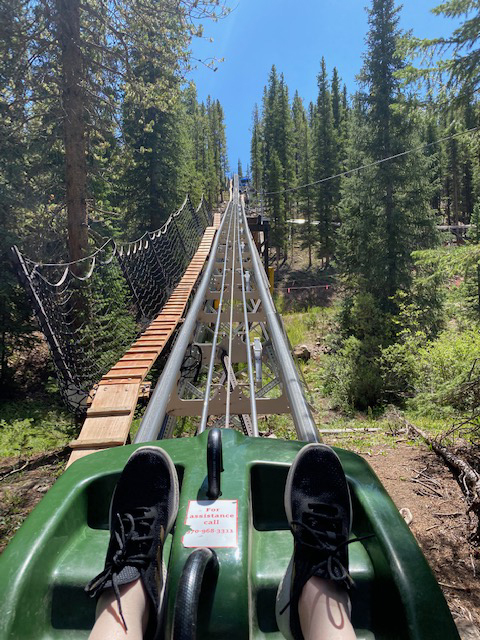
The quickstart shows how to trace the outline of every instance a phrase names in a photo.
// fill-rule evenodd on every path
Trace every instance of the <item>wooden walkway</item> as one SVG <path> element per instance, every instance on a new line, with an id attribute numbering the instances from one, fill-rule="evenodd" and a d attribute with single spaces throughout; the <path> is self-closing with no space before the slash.
<path id="1" fill-rule="evenodd" d="M 215 213 L 213 226 L 207 227 L 198 249 L 177 286 L 162 310 L 145 331 L 111 370 L 106 373 L 100 381 L 92 403 L 87 412 L 86 419 L 77 440 L 69 443 L 73 451 L 68 462 L 67 467 L 79 458 L 105 448 L 124 445 L 128 438 L 138 398 L 145 386 L 144 379 L 172 335 L 181 320 L 191 293 L 208 257 L 215 233 L 220 224 L 221 214 Z"/>

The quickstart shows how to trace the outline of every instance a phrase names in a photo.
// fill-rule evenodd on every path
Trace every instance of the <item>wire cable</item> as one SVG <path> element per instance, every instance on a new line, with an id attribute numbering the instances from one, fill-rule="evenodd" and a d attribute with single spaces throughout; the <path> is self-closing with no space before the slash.
<path id="1" fill-rule="evenodd" d="M 295 191 L 327 182 L 338 178 L 347 176 L 358 171 L 373 167 L 391 160 L 396 159 L 427 148 L 448 140 L 466 135 L 480 130 L 480 126 L 476 126 L 465 131 L 446 136 L 429 143 L 423 144 L 419 146 L 387 157 L 379 160 L 373 161 L 349 170 L 342 172 L 317 180 L 313 182 L 295 187 L 290 187 L 282 190 L 267 192 L 259 192 L 255 190 L 257 194 L 262 196 L 277 195 Z"/>

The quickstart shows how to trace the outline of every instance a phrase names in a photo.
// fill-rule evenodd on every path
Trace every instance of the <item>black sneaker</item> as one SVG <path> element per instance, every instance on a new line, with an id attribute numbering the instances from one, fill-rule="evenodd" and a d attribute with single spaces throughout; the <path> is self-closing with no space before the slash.
<path id="1" fill-rule="evenodd" d="M 107 552 L 104 570 L 86 586 L 85 591 L 92 597 L 98 596 L 106 589 L 113 588 L 118 603 L 120 616 L 126 628 L 121 606 L 119 587 L 141 578 L 157 616 L 150 615 L 149 626 L 156 627 L 155 634 L 160 623 L 163 595 L 165 584 L 165 570 L 162 555 L 164 541 L 174 524 L 178 510 L 179 499 L 178 476 L 172 460 L 167 453 L 160 448 L 152 446 L 145 446 L 136 450 L 130 457 L 125 466 L 116 486 L 110 507 L 110 540 Z"/>
<path id="2" fill-rule="evenodd" d="M 290 640 L 303 640 L 298 610 L 298 604 L 304 586 L 311 577 L 316 576 L 328 580 L 333 580 L 349 588 L 352 582 L 348 572 L 348 541 L 350 533 L 352 514 L 350 492 L 339 458 L 330 447 L 320 444 L 310 444 L 303 447 L 297 455 L 289 471 L 286 483 L 284 501 L 287 518 L 294 537 L 294 553 L 278 590 L 276 605 L 276 617 L 278 626 L 283 635 Z"/>

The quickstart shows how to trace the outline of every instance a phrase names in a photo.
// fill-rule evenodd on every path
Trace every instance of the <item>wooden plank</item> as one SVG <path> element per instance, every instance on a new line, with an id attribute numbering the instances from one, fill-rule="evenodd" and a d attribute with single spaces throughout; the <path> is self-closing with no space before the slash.
<path id="1" fill-rule="evenodd" d="M 131 378 L 122 378 L 106 379 L 102 379 L 101 383 L 101 386 L 110 386 L 120 384 L 127 384 L 131 386 L 135 386 L 139 383 L 139 379 L 137 378 L 133 378 L 129 377 Z"/>
<path id="2" fill-rule="evenodd" d="M 73 451 L 72 452 L 68 461 L 66 467 L 67 468 L 72 465 L 75 461 L 84 457 L 88 455 L 94 454 L 101 450 L 102 449 L 77 449 Z"/>
<path id="3" fill-rule="evenodd" d="M 99 410 L 103 410 L 107 407 L 118 407 L 122 408 L 131 407 L 132 403 L 136 401 L 137 391 L 133 386 L 135 385 L 118 383 L 117 382 L 116 389 L 106 388 L 100 383 L 92 403 L 90 410 L 98 411 Z"/>
<path id="4" fill-rule="evenodd" d="M 149 354 L 153 355 L 157 353 L 154 349 L 140 347 L 136 347 L 134 344 L 127 352 L 128 353 L 133 353 L 137 354 L 137 353 L 145 355 Z"/>
<path id="5" fill-rule="evenodd" d="M 169 335 L 172 332 L 159 329 L 152 328 L 144 332 L 143 336 L 161 336 L 165 337 Z"/>
<path id="6" fill-rule="evenodd" d="M 138 379 L 142 380 L 144 376 L 143 374 L 130 370 L 125 371 L 121 371 L 117 373 L 113 372 L 107 373 L 103 378 L 103 380 L 122 379 L 126 378 L 129 379 Z"/>
<path id="7" fill-rule="evenodd" d="M 124 363 L 120 361 L 110 370 L 111 372 L 116 371 L 132 370 L 143 371 L 148 371 L 149 367 L 149 362 L 144 362 L 143 364 L 131 365 L 127 364 L 129 363 Z M 137 360 L 132 361 L 137 363 Z"/>
<path id="8" fill-rule="evenodd" d="M 129 352 L 127 352 L 127 355 L 123 357 L 119 360 L 119 363 L 123 363 L 143 361 L 147 361 L 151 360 L 151 355 L 153 355 L 149 352 L 145 353 L 137 352 L 133 355 Z"/>
<path id="9" fill-rule="evenodd" d="M 131 424 L 133 417 L 133 409 L 128 415 L 122 416 L 109 416 L 89 418 L 87 416 L 81 432 L 78 438 L 79 442 L 83 440 L 87 441 L 93 439 L 106 439 L 117 438 L 121 440 L 125 443 L 129 433 Z M 138 398 L 139 385 L 138 384 L 137 393 Z"/>

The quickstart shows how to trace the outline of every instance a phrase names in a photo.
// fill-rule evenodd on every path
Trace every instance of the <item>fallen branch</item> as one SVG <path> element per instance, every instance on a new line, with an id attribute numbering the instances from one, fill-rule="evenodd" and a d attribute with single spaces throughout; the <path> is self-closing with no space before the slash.
<path id="1" fill-rule="evenodd" d="M 0 477 L 0 482 L 13 475 L 27 469 L 32 470 L 39 467 L 56 462 L 60 459 L 67 456 L 71 451 L 69 447 L 63 447 L 63 448 L 32 458 L 26 461 L 22 466 L 13 468 L 7 473 Z"/>
<path id="2" fill-rule="evenodd" d="M 442 493 L 425 481 L 418 478 L 412 478 L 411 481 L 412 482 L 416 483 L 422 486 L 428 491 L 439 497 L 444 497 L 443 493 Z"/>
<path id="3" fill-rule="evenodd" d="M 346 428 L 340 429 L 342 428 L 334 429 L 318 429 L 318 432 L 322 434 L 333 434 L 354 433 L 365 433 L 382 431 L 382 429 L 373 427 L 371 428 L 366 427 L 366 428 L 361 427 L 359 428 Z"/>
<path id="4" fill-rule="evenodd" d="M 453 590 L 470 591 L 470 588 L 468 587 L 458 586 L 442 582 L 438 581 L 438 584 L 446 588 L 453 589 Z"/>
<path id="5" fill-rule="evenodd" d="M 12 469 L 12 470 L 1 477 L 0 480 L 1 481 L 10 476 L 16 473 L 18 473 L 25 469 L 28 465 L 29 461 L 26 461 L 21 467 Z"/>

